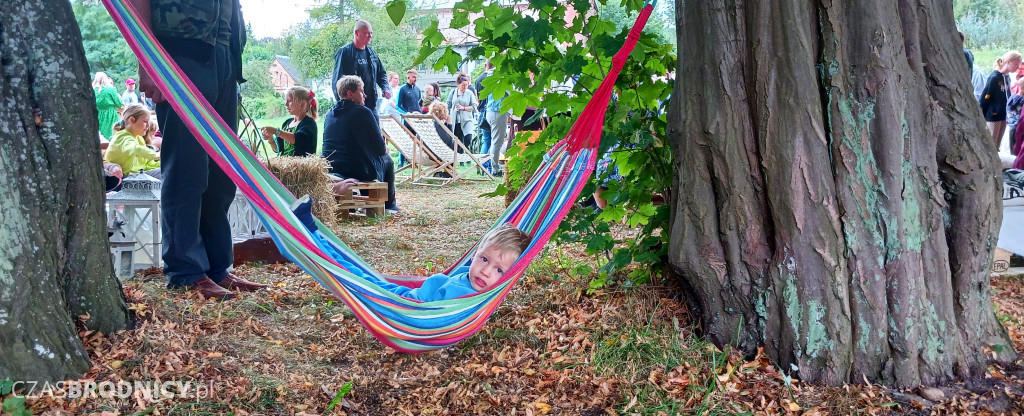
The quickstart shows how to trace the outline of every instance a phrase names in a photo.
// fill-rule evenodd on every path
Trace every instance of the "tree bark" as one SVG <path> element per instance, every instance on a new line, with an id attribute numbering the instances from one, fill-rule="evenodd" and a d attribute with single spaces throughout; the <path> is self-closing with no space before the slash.
<path id="1" fill-rule="evenodd" d="M 708 338 L 720 346 L 730 344 L 752 354 L 761 345 L 783 371 L 793 371 L 804 381 L 834 385 L 865 380 L 902 387 L 936 384 L 983 374 L 987 348 L 999 351 L 1005 360 L 1016 356 L 1006 332 L 995 319 L 989 294 L 989 267 L 1001 219 L 1000 164 L 975 100 L 949 1 L 726 0 L 676 1 L 680 58 L 668 131 L 675 155 L 675 206 L 671 226 L 670 262 L 680 277 Z"/>
<path id="2" fill-rule="evenodd" d="M 68 0 L 1 0 L 0 15 L 0 175 L 5 185 L 0 188 L 0 358 L 0 380 L 57 381 L 80 376 L 90 365 L 85 349 L 77 334 L 76 321 L 86 315 L 85 328 L 111 333 L 133 324 L 118 280 L 114 277 L 106 233 L 101 161 L 97 136 L 97 112 L 80 33 Z"/>

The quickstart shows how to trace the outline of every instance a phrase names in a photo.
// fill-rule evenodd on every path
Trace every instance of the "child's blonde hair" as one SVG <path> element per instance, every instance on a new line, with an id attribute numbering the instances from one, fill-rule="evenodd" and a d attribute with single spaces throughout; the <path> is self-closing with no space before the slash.
<path id="1" fill-rule="evenodd" d="M 315 98 L 315 94 L 310 90 L 301 86 L 293 86 L 288 89 L 285 96 L 289 96 L 294 100 L 304 101 L 308 104 L 306 115 L 316 121 L 317 118 L 318 106 Z"/>
<path id="2" fill-rule="evenodd" d="M 147 144 L 151 144 L 151 140 L 155 135 L 156 132 L 159 131 L 159 125 L 157 119 L 155 115 L 151 113 L 151 118 L 150 116 L 148 127 L 144 138 Z"/>
<path id="3" fill-rule="evenodd" d="M 1000 57 L 996 59 L 994 67 L 995 71 L 1001 71 L 1004 64 L 1013 60 L 1022 60 L 1022 56 L 1021 53 L 1015 50 L 1010 50 Z"/>
<path id="4" fill-rule="evenodd" d="M 446 105 L 439 101 L 433 101 L 430 105 L 428 110 L 430 114 L 434 116 L 438 119 L 443 123 L 448 119 L 449 115 L 448 109 Z"/>
<path id="5" fill-rule="evenodd" d="M 131 118 L 137 118 L 144 114 L 149 114 L 149 110 L 145 105 L 138 103 L 134 103 L 125 107 L 121 114 L 121 120 L 114 124 L 113 131 L 120 131 L 126 128 L 126 125 Z"/>
<path id="6" fill-rule="evenodd" d="M 527 248 L 532 240 L 530 236 L 509 223 L 504 223 L 491 230 L 483 236 L 479 245 L 480 250 L 495 246 L 501 251 L 507 253 L 515 253 L 516 257 L 520 256 Z"/>

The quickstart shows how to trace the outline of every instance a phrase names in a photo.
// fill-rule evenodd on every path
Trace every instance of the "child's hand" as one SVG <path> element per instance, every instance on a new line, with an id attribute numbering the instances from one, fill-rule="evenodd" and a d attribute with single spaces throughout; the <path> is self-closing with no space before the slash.
<path id="1" fill-rule="evenodd" d="M 277 128 L 271 127 L 263 127 L 261 130 L 263 136 L 265 140 L 270 140 L 277 134 L 278 130 Z"/>

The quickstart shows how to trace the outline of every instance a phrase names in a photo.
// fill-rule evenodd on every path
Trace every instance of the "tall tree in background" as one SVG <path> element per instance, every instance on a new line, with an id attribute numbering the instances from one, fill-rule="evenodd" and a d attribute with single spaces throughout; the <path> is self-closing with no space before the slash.
<path id="1" fill-rule="evenodd" d="M 101 161 L 97 137 L 97 115 L 81 36 L 68 0 L 1 0 L 0 5 L 0 125 L 0 177 L 5 185 L 0 190 L 0 301 L 0 380 L 63 380 L 80 376 L 90 367 L 88 355 L 77 333 L 76 322 L 84 316 L 84 327 L 110 334 L 132 324 L 119 283 L 113 275 L 105 224 Z"/>
<path id="2" fill-rule="evenodd" d="M 83 43 L 89 68 L 92 73 L 100 71 L 106 72 L 115 81 L 115 85 L 120 90 L 124 90 L 124 81 L 128 78 L 137 76 L 138 63 L 135 56 L 122 36 L 107 11 L 98 0 L 71 0 L 75 18 L 81 30 Z"/>
<path id="3" fill-rule="evenodd" d="M 866 380 L 904 387 L 937 383 L 983 374 L 988 350 L 1010 359 L 1015 355 L 1005 332 L 994 317 L 989 291 L 989 265 L 1001 218 L 999 164 L 972 94 L 949 0 L 923 0 L 826 2 L 757 0 L 718 0 L 676 2 L 681 57 L 668 126 L 675 156 L 676 188 L 671 228 L 670 261 L 689 290 L 691 304 L 708 338 L 720 345 L 733 344 L 752 354 L 759 346 L 784 370 L 792 368 L 802 380 L 836 385 Z"/>

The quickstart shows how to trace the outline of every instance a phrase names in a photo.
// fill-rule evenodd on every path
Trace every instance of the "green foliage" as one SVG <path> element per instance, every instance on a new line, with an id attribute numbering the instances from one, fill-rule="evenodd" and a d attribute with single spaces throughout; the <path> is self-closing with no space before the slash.
<path id="1" fill-rule="evenodd" d="M 987 19 L 995 15 L 1008 14 L 1014 9 L 1014 3 L 1004 0 L 953 0 L 954 18 L 958 20 L 966 15 L 973 14 L 983 19 Z"/>
<path id="2" fill-rule="evenodd" d="M 5 380 L 0 380 L 0 399 L 4 399 L 0 405 L 0 414 L 4 415 L 19 416 L 31 416 L 31 412 L 25 406 L 26 401 L 25 397 L 20 397 L 13 395 L 15 382 L 11 380 L 3 379 Z M 8 395 L 12 395 L 11 397 L 3 398 Z"/>
<path id="3" fill-rule="evenodd" d="M 473 32 L 479 44 L 462 57 L 446 44 L 434 21 L 423 33 L 423 39 L 416 63 L 439 51 L 444 51 L 433 67 L 454 72 L 454 65 L 465 60 L 491 59 L 496 72 L 484 81 L 484 88 L 498 96 L 508 93 L 501 106 L 520 116 L 529 107 L 541 107 L 554 117 L 535 143 L 518 150 L 528 134 L 515 138 L 507 154 L 509 179 L 512 188 L 520 188 L 537 168 L 547 150 L 564 137 L 607 73 L 612 57 L 622 46 L 633 21 L 623 24 L 625 16 L 636 16 L 643 4 L 633 0 L 623 1 L 617 22 L 601 14 L 601 5 L 594 14 L 590 3 L 582 1 L 571 2 L 577 14 L 565 25 L 551 23 L 565 21 L 569 5 L 549 0 L 531 0 L 531 14 L 519 14 L 514 8 L 480 0 L 463 0 L 454 4 L 453 27 L 467 25 L 472 14 Z M 604 262 L 592 286 L 599 287 L 615 281 L 642 282 L 661 271 L 666 260 L 668 233 L 662 231 L 669 219 L 669 207 L 653 204 L 652 194 L 668 195 L 672 178 L 670 149 L 665 145 L 666 119 L 662 106 L 672 89 L 672 81 L 664 77 L 675 65 L 674 45 L 664 42 L 654 28 L 658 24 L 651 22 L 614 85 L 619 99 L 611 103 L 604 121 L 601 152 L 614 147 L 613 160 L 623 177 L 621 181 L 607 183 L 608 208 L 600 215 L 588 209 L 574 209 L 558 229 L 557 240 L 583 242 L 591 254 L 603 256 Z M 610 224 L 623 221 L 637 230 L 622 242 L 610 237 Z M 581 197 L 585 199 L 607 178 L 594 178 Z M 645 264 L 629 273 L 621 273 L 633 262 Z M 505 194 L 507 189 L 500 185 L 494 194 Z"/>
<path id="4" fill-rule="evenodd" d="M 73 11 L 83 37 L 83 44 L 90 70 L 93 73 L 101 71 L 107 73 L 114 81 L 119 91 L 124 91 L 124 82 L 128 77 L 137 78 L 138 66 L 138 61 L 119 31 L 103 5 L 98 0 L 71 0 Z"/>
<path id="5" fill-rule="evenodd" d="M 325 412 L 329 412 L 333 410 L 341 401 L 347 394 L 351 392 L 352 388 L 352 382 L 350 381 L 343 385 L 336 393 L 336 395 L 331 401 L 325 410 Z"/>
<path id="6" fill-rule="evenodd" d="M 1018 2 L 1012 2 L 1005 0 L 955 0 L 953 6 L 958 29 L 964 33 L 966 46 L 970 48 L 996 48 L 1004 51 L 1017 48 L 1024 39 L 1024 34 L 1018 30 L 1024 23 L 1024 6 Z M 990 62 L 975 62 L 987 70 Z"/>
<path id="7" fill-rule="evenodd" d="M 284 104 L 284 98 L 275 92 L 268 70 L 271 60 L 254 59 L 243 63 L 243 77 L 248 81 L 239 85 L 239 91 L 242 96 L 243 105 L 248 112 L 250 117 L 257 118 L 279 117 L 285 113 Z"/>

